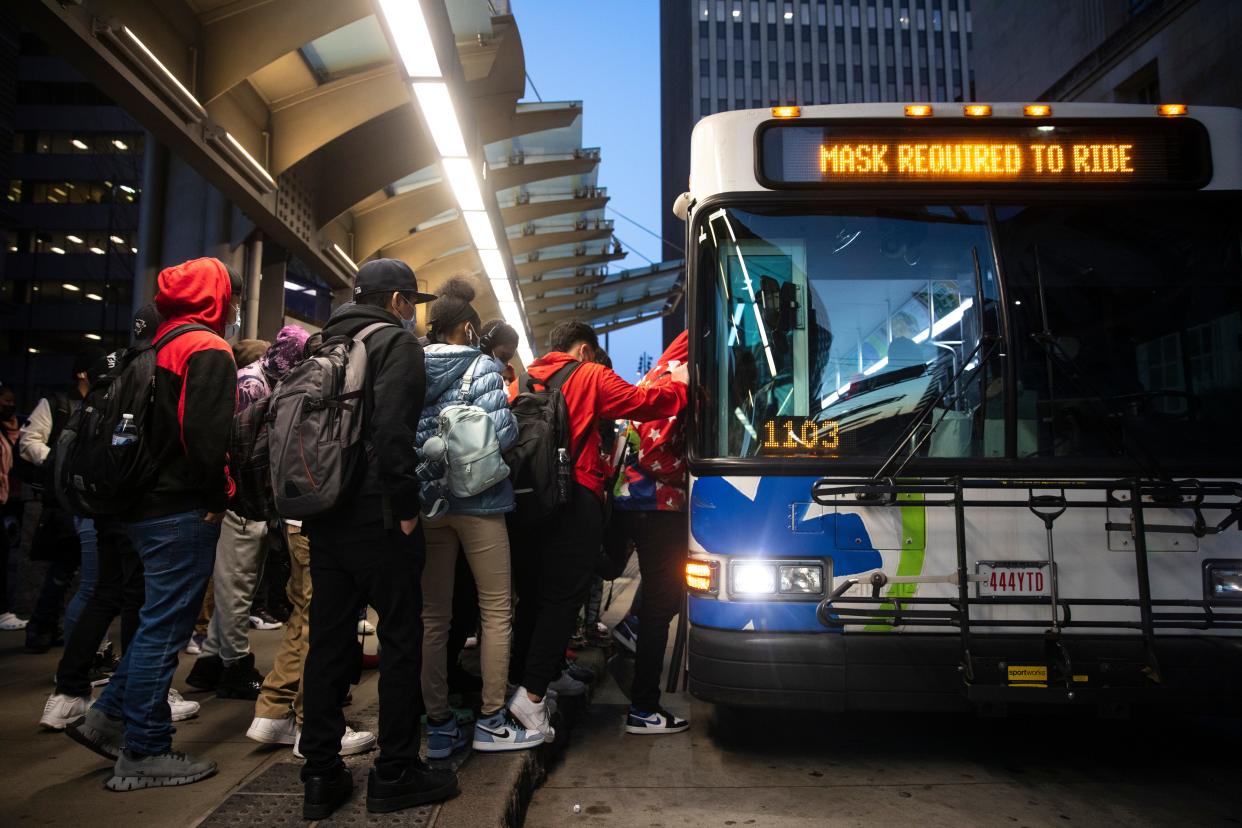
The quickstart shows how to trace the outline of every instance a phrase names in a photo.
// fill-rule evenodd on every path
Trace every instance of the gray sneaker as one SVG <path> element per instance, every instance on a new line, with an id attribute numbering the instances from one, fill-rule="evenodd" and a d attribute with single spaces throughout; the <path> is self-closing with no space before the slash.
<path id="1" fill-rule="evenodd" d="M 111 760 L 116 760 L 122 752 L 125 727 L 123 720 L 111 718 L 98 709 L 90 707 L 84 716 L 66 727 L 64 732 L 75 741 L 102 756 Z"/>
<path id="2" fill-rule="evenodd" d="M 106 788 L 113 791 L 126 791 L 152 787 L 188 785 L 214 775 L 217 770 L 216 762 L 175 751 L 136 758 L 128 751 L 124 751 L 116 761 L 113 777 L 104 784 Z"/>

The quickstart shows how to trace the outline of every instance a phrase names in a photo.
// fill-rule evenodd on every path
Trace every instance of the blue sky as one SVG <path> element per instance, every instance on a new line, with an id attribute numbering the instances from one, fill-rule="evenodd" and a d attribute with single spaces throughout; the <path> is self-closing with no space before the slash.
<path id="1" fill-rule="evenodd" d="M 658 234 L 661 220 L 660 187 L 659 4 L 654 0 L 630 0 L 626 2 L 600 2 L 596 0 L 512 0 L 511 6 L 522 37 L 528 74 L 543 100 L 582 100 L 584 108 L 584 145 L 601 147 L 602 158 L 598 183 L 609 190 L 610 206 Z M 657 320 L 610 334 L 608 347 L 618 373 L 630 380 L 635 379 L 639 356 L 645 350 L 658 357 L 661 347 L 660 325 Z M 623 242 L 654 261 L 660 261 L 660 241 L 609 210 L 606 215 L 615 220 L 615 231 Z M 632 252 L 613 268 L 641 267 L 648 263 Z M 528 82 L 526 99 L 536 100 Z"/>

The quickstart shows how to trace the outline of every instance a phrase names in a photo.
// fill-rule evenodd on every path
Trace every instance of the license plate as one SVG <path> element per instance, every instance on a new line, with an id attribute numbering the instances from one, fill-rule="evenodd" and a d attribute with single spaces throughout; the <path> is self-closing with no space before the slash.
<path id="1" fill-rule="evenodd" d="M 982 577 L 977 581 L 978 597 L 1021 596 L 1050 596 L 1050 564 L 1045 561 L 979 561 L 976 566 L 976 573 Z"/>

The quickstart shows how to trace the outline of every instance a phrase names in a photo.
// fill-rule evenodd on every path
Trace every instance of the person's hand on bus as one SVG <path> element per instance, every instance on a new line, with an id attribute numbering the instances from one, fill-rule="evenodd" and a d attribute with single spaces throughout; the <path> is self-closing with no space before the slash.
<path id="1" fill-rule="evenodd" d="M 411 535 L 417 526 L 418 522 L 417 518 L 406 520 L 400 520 L 400 530 L 407 536 Z"/>
<path id="2" fill-rule="evenodd" d="M 672 381 L 687 385 L 689 384 L 688 367 L 686 364 L 680 364 L 670 370 L 670 376 Z"/>

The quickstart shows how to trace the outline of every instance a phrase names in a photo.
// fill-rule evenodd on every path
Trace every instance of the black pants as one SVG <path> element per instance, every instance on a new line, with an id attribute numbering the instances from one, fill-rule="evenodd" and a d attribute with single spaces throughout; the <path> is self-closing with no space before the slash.
<path id="1" fill-rule="evenodd" d="M 511 657 L 511 680 L 525 687 L 530 693 L 541 696 L 563 668 L 565 649 L 575 630 L 578 612 L 586 599 L 599 557 L 603 531 L 603 509 L 600 500 L 586 488 L 575 485 L 572 502 L 543 524 L 533 527 L 522 527 L 513 537 L 513 568 L 518 599 L 514 627 L 514 644 Z"/>
<path id="2" fill-rule="evenodd" d="M 660 684 L 670 623 L 681 609 L 684 593 L 684 566 L 688 550 L 688 522 L 685 513 L 675 512 L 615 510 L 612 531 L 623 532 L 633 540 L 637 551 L 642 582 L 642 599 L 638 609 L 638 639 L 631 701 L 635 708 L 650 713 L 658 708 L 660 701 Z"/>
<path id="3" fill-rule="evenodd" d="M 69 588 L 73 582 L 79 567 L 78 560 L 53 560 L 49 564 L 28 623 L 27 634 L 28 639 L 37 634 L 50 634 L 55 638 L 59 638 L 62 620 Z"/>
<path id="4" fill-rule="evenodd" d="M 421 525 L 408 537 L 398 528 L 387 530 L 380 524 L 332 525 L 326 521 L 306 524 L 313 554 L 310 565 L 312 585 L 309 649 L 304 668 L 304 723 L 301 742 L 307 773 L 324 773 L 340 765 L 339 750 L 346 723 L 339 704 L 347 691 L 357 654 L 358 608 L 364 601 L 376 609 L 379 617 L 380 671 L 379 757 L 375 765 L 390 768 L 395 776 L 403 767 L 418 762 L 420 742 L 419 720 L 424 711 L 420 683 L 423 639 L 421 577 L 426 553 Z"/>
<path id="5" fill-rule="evenodd" d="M 127 650 L 138 626 L 139 616 L 145 597 L 145 587 L 142 563 L 121 523 L 113 520 L 96 519 L 95 524 L 98 535 L 98 580 L 94 593 L 82 611 L 65 646 L 57 671 L 57 693 L 82 697 L 91 696 L 89 673 L 99 643 L 107 633 L 113 619 L 119 615 L 121 620 L 121 649 Z"/>

